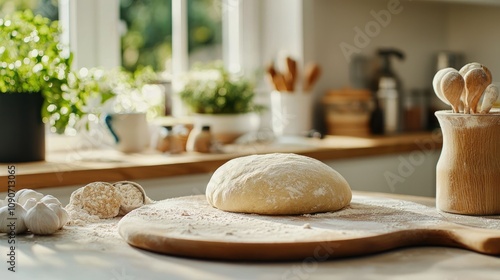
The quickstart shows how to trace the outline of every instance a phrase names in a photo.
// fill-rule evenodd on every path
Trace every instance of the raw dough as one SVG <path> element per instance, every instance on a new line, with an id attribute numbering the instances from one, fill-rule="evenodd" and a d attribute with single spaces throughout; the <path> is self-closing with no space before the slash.
<path id="1" fill-rule="evenodd" d="M 121 182 L 116 182 L 112 184 L 118 191 L 121 195 L 122 201 L 119 212 L 119 216 L 123 216 L 132 211 L 142 206 L 150 201 L 145 192 L 142 186 L 134 182 L 128 181 L 119 181 Z"/>
<path id="2" fill-rule="evenodd" d="M 102 182 L 94 182 L 86 185 L 83 189 L 80 195 L 81 202 L 84 210 L 88 212 L 89 214 L 98 216 L 100 218 L 110 218 L 115 217 L 118 215 L 122 202 L 122 198 L 118 190 L 112 185 L 108 183 Z M 75 195 L 74 199 L 77 197 Z"/>
<path id="3" fill-rule="evenodd" d="M 307 157 L 294 154 L 275 153 L 277 154 L 256 155 L 241 157 L 229 161 L 217 169 L 211 178 L 207 186 L 206 195 L 208 202 L 213 206 L 225 211 L 273 215 L 289 215 L 336 211 L 348 205 L 352 197 L 352 192 L 347 182 L 339 173 L 320 161 Z"/>

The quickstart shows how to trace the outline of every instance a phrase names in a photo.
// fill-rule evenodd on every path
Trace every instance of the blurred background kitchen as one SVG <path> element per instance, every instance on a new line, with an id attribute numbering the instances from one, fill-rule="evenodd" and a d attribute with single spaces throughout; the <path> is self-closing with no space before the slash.
<path id="1" fill-rule="evenodd" d="M 342 135 L 362 137 L 383 137 L 434 130 L 439 127 L 433 114 L 436 110 L 450 109 L 434 96 L 431 79 L 437 70 L 447 67 L 461 68 L 467 62 L 477 61 L 486 64 L 493 74 L 493 82 L 497 80 L 495 73 L 500 73 L 500 58 L 497 54 L 500 36 L 497 30 L 500 25 L 500 1 L 492 0 L 473 1 L 469 0 L 402 1 L 392 0 L 272 0 L 85 0 L 0 0 L 0 15 L 4 16 L 17 10 L 31 9 L 36 13 L 61 22 L 63 29 L 62 40 L 74 54 L 74 69 L 93 68 L 111 69 L 122 66 L 125 71 L 135 71 L 149 65 L 158 75 L 151 83 L 149 99 L 159 100 L 153 115 L 148 115 L 148 123 L 154 124 L 148 145 L 157 152 L 177 151 L 170 135 L 182 136 L 180 151 L 187 150 L 189 131 L 206 132 L 217 134 L 217 125 L 207 120 L 198 122 L 192 118 L 194 110 L 180 95 L 186 87 L 186 77 L 195 72 L 197 65 L 222 61 L 224 71 L 252 81 L 259 118 L 257 128 L 233 134 L 221 132 L 233 137 L 216 139 L 219 144 L 258 141 L 284 141 L 289 136 L 296 137 L 291 142 L 300 144 L 300 137 L 318 138 L 328 135 Z M 334 164 L 339 171 L 352 179 L 358 189 L 374 190 L 368 186 L 372 180 L 355 178 L 366 170 L 382 174 L 401 165 L 399 155 L 388 158 L 371 158 Z M 433 185 L 417 191 L 423 179 L 408 180 L 404 179 L 411 187 L 396 190 L 386 186 L 379 190 L 433 196 Z M 439 151 L 428 154 L 422 175 L 426 185 L 433 183 L 433 174 Z M 287 105 L 288 111 L 276 110 L 271 91 L 276 91 L 281 108 L 293 96 L 307 95 L 310 101 L 290 101 L 303 106 Z M 276 73 L 293 88 L 280 88 Z M 256 122 L 248 121 L 235 127 L 252 127 Z M 78 129 L 69 127 L 66 134 L 79 134 Z M 387 177 L 381 177 L 380 182 L 387 184 Z M 316 66 L 317 74 L 307 72 Z M 112 138 L 108 132 L 107 141 Z"/>
<path id="2" fill-rule="evenodd" d="M 130 72 L 145 66 L 152 66 L 155 71 L 162 74 L 163 82 L 170 83 L 174 71 L 188 71 L 196 63 L 223 60 L 230 71 L 254 75 L 271 62 L 288 55 L 294 58 L 302 65 L 310 61 L 319 63 L 322 69 L 322 76 L 314 90 L 315 96 L 322 96 L 333 90 L 368 89 L 376 96 L 384 56 L 379 53 L 385 50 L 396 50 L 404 56 L 389 58 L 399 97 L 402 114 L 410 107 L 420 105 L 438 109 L 446 108 L 433 97 L 431 82 L 436 69 L 447 67 L 460 67 L 467 62 L 478 61 L 486 64 L 494 74 L 500 67 L 500 59 L 495 55 L 497 18 L 500 2 L 494 0 L 472 1 L 362 1 L 327 0 L 309 1 L 240 1 L 236 0 L 142 1 L 136 0 L 90 1 L 82 2 L 66 0 L 1 0 L 0 12 L 3 16 L 16 10 L 32 9 L 37 13 L 61 22 L 66 30 L 63 42 L 67 42 L 75 55 L 74 67 L 112 67 L 121 66 Z M 400 130 L 429 129 L 429 123 L 420 127 L 411 120 L 401 123 Z M 256 89 L 260 92 L 268 90 L 270 84 L 264 83 Z M 326 130 L 321 120 L 317 120 L 315 127 Z M 188 24 L 175 30 L 176 23 Z M 167 108 L 167 113 L 177 108 Z M 176 42 L 179 46 L 174 54 Z"/>

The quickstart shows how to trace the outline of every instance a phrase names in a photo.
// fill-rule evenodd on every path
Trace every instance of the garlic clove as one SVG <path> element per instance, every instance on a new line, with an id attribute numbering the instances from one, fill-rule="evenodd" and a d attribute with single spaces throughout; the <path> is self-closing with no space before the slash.
<path id="1" fill-rule="evenodd" d="M 16 233 L 14 234 L 24 233 L 27 229 L 25 222 L 26 211 L 21 204 L 15 203 L 8 204 L 0 208 L 0 232 L 9 234 Z"/>
<path id="2" fill-rule="evenodd" d="M 26 213 L 25 219 L 25 223 L 28 229 L 33 233 L 39 235 L 48 235 L 52 234 L 58 230 L 60 222 L 58 217 L 56 213 L 43 202 L 39 202 Z"/>
<path id="3" fill-rule="evenodd" d="M 24 205 L 27 200 L 31 198 L 34 198 L 37 202 L 41 200 L 43 198 L 43 194 L 40 193 L 30 189 L 24 189 L 17 191 L 14 198 L 16 202 L 17 202 L 22 205 Z"/>
<path id="4" fill-rule="evenodd" d="M 70 221 L 70 217 L 68 212 L 67 212 L 65 208 L 61 207 L 60 206 L 59 219 L 60 217 L 59 229 L 61 229 Z"/>
<path id="5" fill-rule="evenodd" d="M 46 205 L 53 204 L 62 205 L 60 201 L 55 197 L 51 195 L 45 195 L 40 201 L 46 204 Z"/>
<path id="6" fill-rule="evenodd" d="M 48 207 L 52 209 L 55 212 L 59 219 L 59 229 L 63 228 L 67 223 L 69 220 L 69 215 L 67 211 L 60 205 L 52 203 L 47 205 L 49 206 Z"/>
<path id="7" fill-rule="evenodd" d="M 35 198 L 31 198 L 27 200 L 23 205 L 24 209 L 27 211 L 29 210 L 37 204 L 37 200 Z"/>

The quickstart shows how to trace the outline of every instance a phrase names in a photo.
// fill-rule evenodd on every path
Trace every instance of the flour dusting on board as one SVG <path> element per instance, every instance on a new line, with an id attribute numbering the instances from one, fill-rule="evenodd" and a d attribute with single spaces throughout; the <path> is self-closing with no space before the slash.
<path id="1" fill-rule="evenodd" d="M 160 228 L 165 235 L 172 238 L 195 240 L 205 240 L 231 242 L 305 242 L 329 239 L 347 239 L 355 237 L 375 235 L 393 231 L 414 228 L 434 227 L 450 220 L 433 208 L 411 202 L 382 198 L 359 196 L 354 196 L 350 206 L 336 212 L 290 216 L 274 216 L 234 213 L 222 211 L 211 206 L 207 203 L 204 196 L 192 196 L 166 200 L 142 207 L 128 214 L 120 223 L 136 223 L 140 225 L 153 225 Z M 485 218 L 479 226 L 476 221 L 475 226 L 500 229 L 500 220 L 496 218 Z M 123 236 L 121 228 L 119 233 Z"/>

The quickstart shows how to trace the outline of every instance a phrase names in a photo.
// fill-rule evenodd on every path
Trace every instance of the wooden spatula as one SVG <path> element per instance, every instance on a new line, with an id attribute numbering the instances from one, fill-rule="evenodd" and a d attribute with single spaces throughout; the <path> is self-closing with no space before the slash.
<path id="1" fill-rule="evenodd" d="M 441 91 L 443 95 L 452 107 L 454 113 L 458 113 L 460 105 L 462 93 L 464 92 L 465 88 L 465 83 L 464 79 L 457 70 L 446 73 L 441 80 Z"/>

